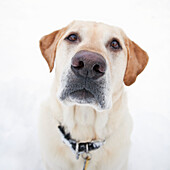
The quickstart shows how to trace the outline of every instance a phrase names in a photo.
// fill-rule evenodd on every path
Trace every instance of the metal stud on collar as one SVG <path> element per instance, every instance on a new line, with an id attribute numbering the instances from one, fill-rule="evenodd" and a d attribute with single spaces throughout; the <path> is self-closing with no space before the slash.
<path id="1" fill-rule="evenodd" d="M 76 158 L 78 161 L 79 157 L 79 142 L 77 142 L 76 145 Z"/>

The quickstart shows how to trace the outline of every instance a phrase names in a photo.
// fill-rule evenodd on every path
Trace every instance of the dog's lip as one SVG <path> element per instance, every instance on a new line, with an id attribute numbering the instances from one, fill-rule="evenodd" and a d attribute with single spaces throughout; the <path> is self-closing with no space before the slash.
<path id="1" fill-rule="evenodd" d="M 80 100 L 90 99 L 95 98 L 93 94 L 88 90 L 84 88 L 83 89 L 77 90 L 70 93 L 70 97 L 71 96 L 74 98 L 78 98 Z"/>

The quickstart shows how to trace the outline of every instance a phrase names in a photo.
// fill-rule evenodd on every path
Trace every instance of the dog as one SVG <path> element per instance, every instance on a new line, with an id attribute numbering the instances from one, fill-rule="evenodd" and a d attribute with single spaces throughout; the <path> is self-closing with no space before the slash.
<path id="1" fill-rule="evenodd" d="M 126 170 L 128 166 L 128 156 L 130 148 L 130 139 L 133 123 L 128 110 L 126 94 L 124 89 L 124 85 L 129 86 L 134 83 L 137 77 L 144 69 L 148 61 L 148 54 L 134 42 L 130 40 L 120 28 L 96 22 L 78 21 L 74 21 L 67 26 L 42 37 L 40 41 L 40 49 L 43 56 L 47 62 L 51 73 L 55 66 L 55 76 L 50 95 L 47 101 L 44 102 L 41 107 L 39 122 L 39 135 L 43 161 L 47 170 L 78 170 L 82 169 L 93 170 Z"/>

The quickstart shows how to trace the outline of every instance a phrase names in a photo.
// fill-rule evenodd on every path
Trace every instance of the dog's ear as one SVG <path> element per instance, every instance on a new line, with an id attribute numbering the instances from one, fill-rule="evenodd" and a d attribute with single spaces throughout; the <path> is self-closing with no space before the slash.
<path id="1" fill-rule="evenodd" d="M 129 86 L 134 83 L 137 77 L 144 69 L 148 62 L 148 58 L 149 60 L 147 53 L 142 49 L 135 43 L 129 39 L 127 37 L 126 41 L 127 55 L 127 65 L 124 77 L 124 81 L 125 85 Z"/>
<path id="2" fill-rule="evenodd" d="M 40 49 L 43 56 L 47 62 L 51 73 L 52 69 L 53 70 L 55 58 L 57 46 L 59 41 L 62 37 L 66 31 L 67 30 L 66 26 L 65 28 L 55 31 L 47 35 L 43 36 L 39 42 Z"/>

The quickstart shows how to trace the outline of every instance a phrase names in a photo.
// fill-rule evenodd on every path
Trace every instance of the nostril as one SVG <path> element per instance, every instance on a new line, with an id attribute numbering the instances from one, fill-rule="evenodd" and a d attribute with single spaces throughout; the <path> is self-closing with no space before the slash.
<path id="1" fill-rule="evenodd" d="M 79 69 L 84 67 L 84 62 L 83 61 L 79 61 L 79 66 L 78 67 Z"/>
<path id="2" fill-rule="evenodd" d="M 80 69 L 84 67 L 84 62 L 82 61 L 77 62 L 79 63 L 73 64 L 71 65 L 76 69 Z"/>
<path id="3" fill-rule="evenodd" d="M 97 64 L 93 66 L 93 70 L 98 73 L 105 73 L 105 70 L 106 69 L 102 68 L 103 67 Z"/>
<path id="4" fill-rule="evenodd" d="M 100 66 L 97 64 L 95 66 L 94 64 L 93 70 L 96 72 L 101 73 L 99 69 Z"/>

